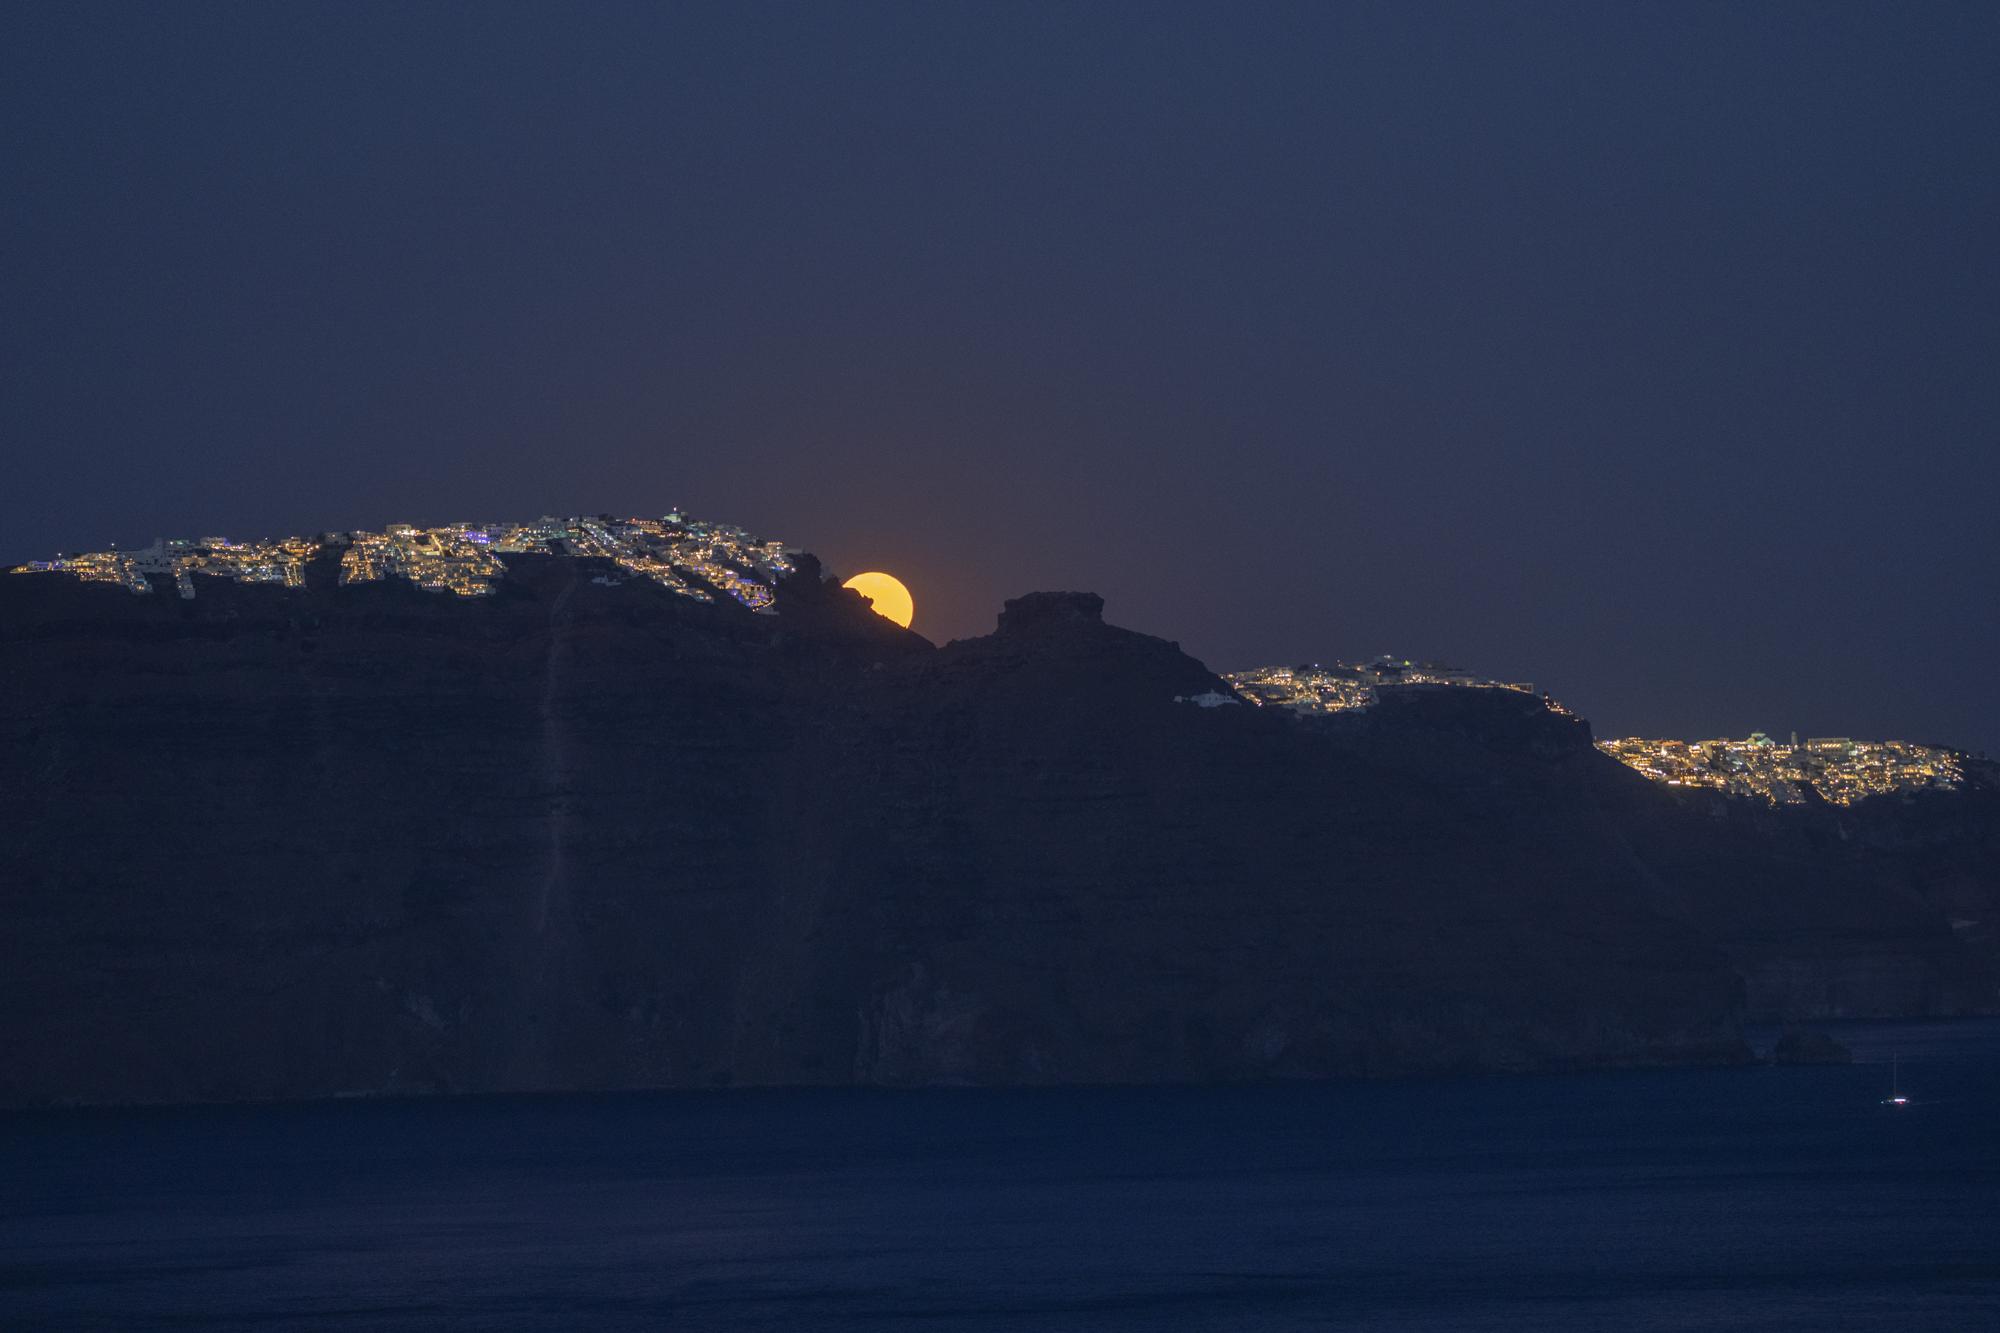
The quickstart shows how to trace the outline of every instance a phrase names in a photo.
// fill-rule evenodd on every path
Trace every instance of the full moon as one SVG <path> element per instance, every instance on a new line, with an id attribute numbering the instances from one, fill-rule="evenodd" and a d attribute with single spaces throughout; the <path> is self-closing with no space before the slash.
<path id="1" fill-rule="evenodd" d="M 889 574 L 878 572 L 864 572 L 850 578 L 841 586 L 857 591 L 869 601 L 874 611 L 906 628 L 912 623 L 914 610 L 913 600 L 909 591 L 899 580 Z"/>

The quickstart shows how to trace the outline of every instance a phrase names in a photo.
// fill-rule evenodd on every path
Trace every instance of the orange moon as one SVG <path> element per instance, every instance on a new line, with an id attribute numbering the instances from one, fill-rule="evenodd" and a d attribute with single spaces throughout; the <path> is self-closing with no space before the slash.
<path id="1" fill-rule="evenodd" d="M 868 600 L 875 612 L 906 628 L 912 623 L 914 612 L 913 600 L 909 591 L 902 582 L 891 575 L 879 572 L 864 572 L 849 578 L 841 586 L 857 591 Z"/>

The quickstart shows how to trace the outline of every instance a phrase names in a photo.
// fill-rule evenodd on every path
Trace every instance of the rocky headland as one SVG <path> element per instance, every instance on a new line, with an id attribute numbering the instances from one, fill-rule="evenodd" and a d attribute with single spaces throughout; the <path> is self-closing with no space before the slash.
<path id="1" fill-rule="evenodd" d="M 518 553 L 492 595 L 460 600 L 389 580 L 342 587 L 324 558 L 293 588 L 205 579 L 192 600 L 46 576 L 0 577 L 0 911 L 0 1102 L 19 1105 L 633 1087 L 1239 1080 L 1747 1060 L 1742 1022 L 1995 1011 L 2000 795 L 1983 766 L 1961 792 L 1785 811 L 1656 786 L 1594 749 L 1588 725 L 1510 690 L 1410 690 L 1356 715 L 1307 718 L 1230 702 L 1227 683 L 1169 642 L 1106 624 L 1096 596 L 1045 592 L 1009 602 L 993 635 L 936 648 L 822 579 L 809 557 L 776 588 L 775 615 L 675 596 L 590 558 Z"/>

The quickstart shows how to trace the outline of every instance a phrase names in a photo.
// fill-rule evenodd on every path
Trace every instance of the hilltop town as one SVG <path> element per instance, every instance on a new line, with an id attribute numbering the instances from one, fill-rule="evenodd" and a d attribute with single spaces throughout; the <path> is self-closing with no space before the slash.
<path id="1" fill-rule="evenodd" d="M 1964 781 L 1963 765 L 1951 750 L 1899 741 L 1859 741 L 1846 738 L 1812 738 L 1780 742 L 1759 731 L 1747 738 L 1692 741 L 1632 737 L 1598 741 L 1598 748 L 1655 781 L 1674 787 L 1706 788 L 1783 805 L 1805 804 L 1813 795 L 1835 805 L 1849 805 L 1870 796 L 1905 794 L 1926 790 L 1957 790 Z"/>
<path id="2" fill-rule="evenodd" d="M 195 598 L 200 576 L 305 589 L 305 567 L 327 552 L 338 553 L 340 585 L 403 578 L 425 590 L 472 598 L 490 594 L 506 572 L 501 553 L 530 553 L 605 558 L 633 577 L 650 580 L 680 595 L 707 602 L 724 595 L 757 612 L 770 612 L 774 583 L 793 569 L 791 556 L 780 542 L 756 538 L 739 527 L 703 522 L 672 511 L 661 518 L 545 517 L 526 523 L 458 523 L 426 528 L 397 523 L 376 532 L 363 530 L 240 542 L 221 537 L 159 539 L 141 550 L 95 552 L 26 563 L 13 569 L 16 574 L 52 573 L 123 586 L 138 596 L 153 593 L 155 576 L 172 583 L 182 599 Z"/>
<path id="3" fill-rule="evenodd" d="M 423 590 L 470 598 L 490 595 L 507 572 L 501 555 L 512 553 L 602 558 L 631 578 L 651 581 L 679 595 L 707 603 L 724 596 L 755 612 L 774 615 L 775 583 L 794 569 L 794 556 L 781 542 L 755 537 L 739 527 L 701 521 L 675 511 L 658 518 L 545 517 L 526 523 L 456 523 L 426 528 L 397 522 L 383 528 L 244 542 L 218 537 L 160 539 L 144 549 L 66 555 L 16 566 L 12 573 L 65 575 L 149 595 L 170 584 L 182 599 L 194 599 L 204 577 L 306 590 L 306 569 L 317 560 L 337 555 L 340 586 L 400 578 Z M 1633 737 L 1599 740 L 1596 748 L 1664 786 L 1714 790 L 1779 806 L 1822 801 L 1846 806 L 1867 797 L 1959 788 L 1965 776 L 1954 751 L 1906 742 L 1819 738 L 1778 742 L 1760 731 L 1745 739 L 1687 740 Z M 1363 713 L 1394 692 L 1445 689 L 1507 690 L 1538 698 L 1549 711 L 1573 717 L 1572 711 L 1530 682 L 1495 680 L 1458 666 L 1385 656 L 1366 662 L 1261 667 L 1223 674 L 1237 696 L 1253 705 L 1313 714 Z"/>
<path id="4" fill-rule="evenodd" d="M 1505 689 L 1534 695 L 1533 683 L 1492 681 L 1457 666 L 1384 657 L 1367 663 L 1262 667 L 1223 674 L 1239 695 L 1256 705 L 1288 708 L 1305 713 L 1330 713 L 1371 708 L 1378 700 L 1382 690 L 1409 687 L 1447 687 Z M 1568 712 L 1545 696 L 1543 701 L 1556 711 Z"/>
<path id="5" fill-rule="evenodd" d="M 1599 750 L 1662 785 L 1716 790 L 1777 805 L 1800 805 L 1814 798 L 1847 806 L 1870 796 L 1907 794 L 1925 790 L 1956 790 L 1964 781 L 1963 767 L 1953 751 L 1901 741 L 1859 741 L 1842 737 L 1779 742 L 1759 731 L 1746 739 L 1685 740 L 1632 737 L 1596 741 Z M 1535 695 L 1532 683 L 1495 681 L 1456 666 L 1384 657 L 1368 663 L 1255 668 L 1224 675 L 1239 695 L 1253 704 L 1311 714 L 1357 712 L 1375 707 L 1385 691 L 1451 688 L 1502 689 Z M 1541 702 L 1552 711 L 1572 716 L 1571 711 L 1545 693 Z"/>

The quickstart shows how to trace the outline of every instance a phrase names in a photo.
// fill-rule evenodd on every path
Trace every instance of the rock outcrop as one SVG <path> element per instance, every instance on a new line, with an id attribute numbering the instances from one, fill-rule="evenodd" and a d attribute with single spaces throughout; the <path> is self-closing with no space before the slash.
<path id="1" fill-rule="evenodd" d="M 1783 1032 L 1774 1045 L 1771 1057 L 1773 1063 L 1784 1065 L 1838 1064 L 1853 1063 L 1852 1050 L 1829 1034 L 1818 1030 L 1794 1028 Z"/>

